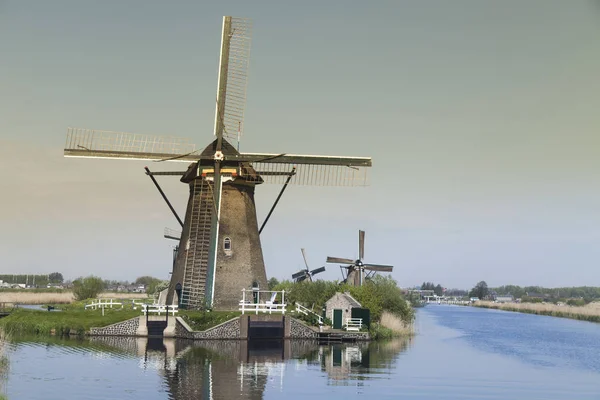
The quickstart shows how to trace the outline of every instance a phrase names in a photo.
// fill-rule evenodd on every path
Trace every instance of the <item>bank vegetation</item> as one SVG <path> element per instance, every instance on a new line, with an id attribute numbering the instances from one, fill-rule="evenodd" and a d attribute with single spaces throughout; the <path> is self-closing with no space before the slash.
<path id="1" fill-rule="evenodd" d="M 378 275 L 359 286 L 352 286 L 333 281 L 318 280 L 313 282 L 305 281 L 299 283 L 288 281 L 284 281 L 271 286 L 271 290 L 285 290 L 286 301 L 292 310 L 295 303 L 299 303 L 320 315 L 327 301 L 337 292 L 347 292 L 360 303 L 362 307 L 370 310 L 371 325 L 369 331 L 373 339 L 389 338 L 399 336 L 411 335 L 415 332 L 413 326 L 415 317 L 415 313 L 409 302 L 405 299 L 403 293 L 393 278 Z M 295 315 L 296 317 L 303 318 L 309 323 L 315 324 L 314 318 L 309 316 Z"/>
<path id="2" fill-rule="evenodd" d="M 582 306 L 573 306 L 566 304 L 559 305 L 550 303 L 497 303 L 489 301 L 476 301 L 473 305 L 478 307 L 525 313 L 558 317 L 594 322 L 600 322 L 600 302 L 595 302 Z"/>

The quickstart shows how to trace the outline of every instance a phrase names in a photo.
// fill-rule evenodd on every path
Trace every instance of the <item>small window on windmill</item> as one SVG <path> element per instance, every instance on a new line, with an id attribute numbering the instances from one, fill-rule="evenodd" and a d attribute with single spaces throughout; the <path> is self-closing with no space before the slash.
<path id="1" fill-rule="evenodd" d="M 225 237 L 224 239 L 223 246 L 224 251 L 226 255 L 231 256 L 232 254 L 232 249 L 231 240 L 229 237 Z"/>

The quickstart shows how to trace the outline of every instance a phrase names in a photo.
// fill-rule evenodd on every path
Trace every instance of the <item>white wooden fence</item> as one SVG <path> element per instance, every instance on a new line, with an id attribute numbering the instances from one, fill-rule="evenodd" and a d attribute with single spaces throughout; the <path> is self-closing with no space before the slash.
<path id="1" fill-rule="evenodd" d="M 302 314 L 307 315 L 311 314 L 317 317 L 319 325 L 323 325 L 323 317 L 314 312 L 298 303 L 296 303 L 296 310 L 297 312 Z"/>
<path id="2" fill-rule="evenodd" d="M 246 312 L 253 312 L 257 315 L 259 312 L 272 314 L 273 313 L 278 313 L 285 314 L 287 304 L 285 302 L 285 291 L 270 291 L 250 290 L 242 289 L 242 299 L 239 303 L 239 309 L 243 314 Z M 281 293 L 281 302 L 276 302 L 277 295 Z M 268 294 L 270 300 L 264 300 L 266 294 Z M 247 296 L 252 296 L 248 298 Z"/>
<path id="3" fill-rule="evenodd" d="M 151 314 L 155 314 L 159 315 L 163 314 L 170 313 L 174 316 L 178 311 L 178 305 L 170 305 L 150 304 L 141 304 L 142 315 Z"/>
<path id="4" fill-rule="evenodd" d="M 85 305 L 84 309 L 95 309 L 93 310 L 100 308 L 113 308 L 113 304 L 115 306 L 120 306 L 121 309 L 124 305 L 120 302 L 116 302 L 112 300 L 114 299 L 97 299 L 92 301 L 92 303 Z"/>
<path id="5" fill-rule="evenodd" d="M 345 327 L 347 331 L 360 331 L 362 328 L 362 318 L 347 318 Z"/>

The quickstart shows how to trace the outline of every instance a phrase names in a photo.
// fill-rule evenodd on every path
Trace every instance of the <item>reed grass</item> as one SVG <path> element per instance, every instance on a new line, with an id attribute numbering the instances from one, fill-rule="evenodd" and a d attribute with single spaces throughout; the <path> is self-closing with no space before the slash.
<path id="1" fill-rule="evenodd" d="M 409 337 L 414 335 L 414 324 L 406 322 L 396 315 L 387 311 L 383 311 L 379 323 L 375 322 L 371 324 L 370 333 L 371 339 L 376 340 L 385 339 L 389 339 L 397 337 Z"/>
<path id="2" fill-rule="evenodd" d="M 580 306 L 558 305 L 546 303 L 496 303 L 488 301 L 478 301 L 473 304 L 476 307 L 496 309 L 508 311 L 527 313 L 573 319 L 594 322 L 600 322 L 600 302 L 591 303 L 585 306 Z"/>
<path id="3" fill-rule="evenodd" d="M 17 304 L 37 305 L 42 304 L 67 304 L 76 301 L 72 291 L 52 292 L 37 292 L 29 290 L 16 291 L 12 290 L 10 291 L 0 291 L 0 303 L 10 306 Z M 144 299 L 148 298 L 148 294 L 142 293 L 102 292 L 98 296 L 99 298 L 128 299 Z"/>
<path id="4" fill-rule="evenodd" d="M 0 303 L 19 304 L 64 304 L 74 302 L 73 292 L 68 292 L 57 293 L 49 292 L 43 292 L 39 293 L 23 291 L 19 292 L 4 292 L 0 292 Z"/>

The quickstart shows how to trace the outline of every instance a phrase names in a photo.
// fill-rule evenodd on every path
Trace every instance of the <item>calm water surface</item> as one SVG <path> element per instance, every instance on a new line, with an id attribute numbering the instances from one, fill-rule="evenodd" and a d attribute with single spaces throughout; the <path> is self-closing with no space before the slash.
<path id="1" fill-rule="evenodd" d="M 269 343 L 248 347 L 245 343 L 212 341 L 203 343 L 168 340 L 155 342 L 144 339 L 120 338 L 105 338 L 80 341 L 54 339 L 41 341 L 16 338 L 2 346 L 9 365 L 2 368 L 1 381 L 2 391 L 10 400 L 21 399 L 147 399 L 297 399 L 310 397 L 314 399 L 381 398 L 426 399 L 600 399 L 600 325 L 563 319 L 466 307 L 430 305 L 418 311 L 416 339 L 383 343 L 323 346 L 308 342 Z"/>

